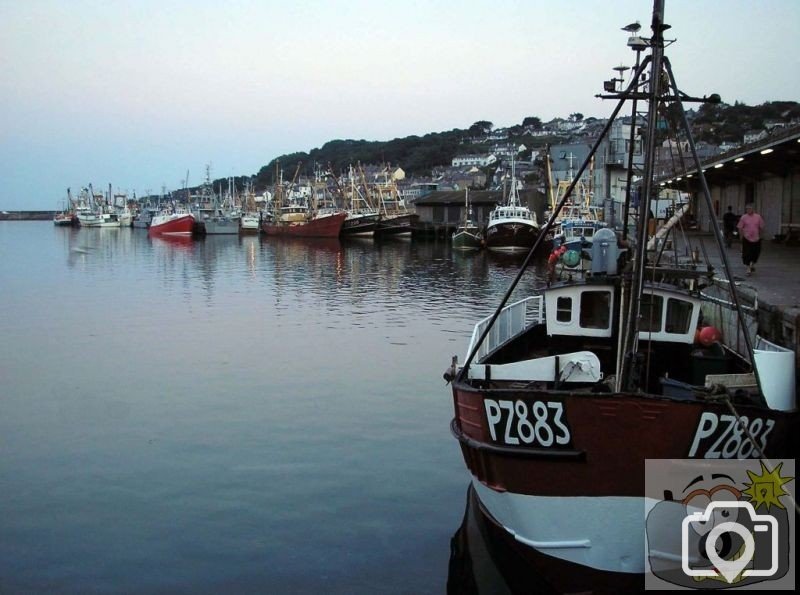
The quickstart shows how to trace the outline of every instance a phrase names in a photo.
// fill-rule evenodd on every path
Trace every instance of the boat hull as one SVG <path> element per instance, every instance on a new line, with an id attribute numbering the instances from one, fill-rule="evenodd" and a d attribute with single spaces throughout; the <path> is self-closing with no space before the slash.
<path id="1" fill-rule="evenodd" d="M 544 564 L 536 570 L 547 574 L 554 558 L 565 568 L 576 567 L 588 582 L 603 577 L 612 583 L 640 580 L 646 570 L 645 549 L 645 459 L 714 458 L 714 440 L 702 436 L 703 420 L 728 418 L 730 412 L 725 404 L 641 394 L 572 392 L 526 389 L 479 389 L 457 380 L 452 387 L 456 415 L 450 428 L 458 441 L 482 506 L 494 522 L 532 559 Z M 550 447 L 528 446 L 498 429 L 506 423 L 491 427 L 488 417 L 498 402 L 524 403 L 531 412 L 536 403 L 542 403 L 543 411 L 563 411 L 563 446 L 551 439 L 562 431 L 551 423 Z M 796 458 L 797 449 L 790 438 L 800 430 L 799 414 L 737 404 L 738 412 L 750 420 L 763 419 L 761 427 L 772 427 L 762 444 L 766 458 Z M 592 590 L 593 582 L 569 585 L 569 590 Z M 739 442 L 741 456 L 752 456 L 754 451 Z M 722 456 L 737 456 L 723 448 Z M 577 574 L 570 569 L 570 579 Z"/>
<path id="2" fill-rule="evenodd" d="M 73 215 L 69 214 L 60 214 L 56 214 L 53 220 L 54 225 L 59 226 L 71 226 L 75 225 L 77 221 Z"/>
<path id="3" fill-rule="evenodd" d="M 584 592 L 607 593 L 623 593 L 640 592 L 644 590 L 644 574 L 596 571 L 585 565 L 573 563 L 541 552 L 521 543 L 490 514 L 479 498 L 475 485 L 470 485 L 467 497 L 467 509 L 461 531 L 471 538 L 470 542 L 463 545 L 461 549 L 474 556 L 468 568 L 474 580 L 494 585 L 501 581 L 507 585 L 510 592 L 543 593 L 571 593 Z M 453 575 L 454 563 L 451 555 L 451 574 L 449 581 L 455 579 Z M 456 555 L 465 555 L 451 547 L 456 550 Z"/>
<path id="4" fill-rule="evenodd" d="M 346 214 L 342 212 L 314 219 L 307 222 L 280 223 L 272 222 L 263 222 L 261 229 L 266 236 L 308 237 L 331 238 L 337 238 L 339 237 Z"/>
<path id="5" fill-rule="evenodd" d="M 208 235 L 235 235 L 239 233 L 239 219 L 223 217 L 219 218 L 208 218 L 204 222 L 204 233 Z"/>
<path id="6" fill-rule="evenodd" d="M 158 235 L 191 236 L 194 225 L 194 217 L 189 214 L 172 218 L 162 223 L 154 219 L 151 223 L 148 229 L 148 235 Z"/>
<path id="7" fill-rule="evenodd" d="M 520 221 L 503 222 L 489 225 L 487 229 L 485 244 L 487 248 L 492 250 L 513 252 L 529 250 L 534 244 L 539 234 L 539 228 L 535 224 L 520 220 Z"/>
<path id="8" fill-rule="evenodd" d="M 375 238 L 382 238 L 404 236 L 409 238 L 412 234 L 412 225 L 415 215 L 411 214 L 402 214 L 398 215 L 381 216 L 376 225 L 374 232 Z"/>
<path id="9" fill-rule="evenodd" d="M 357 214 L 346 217 L 342 227 L 341 234 L 344 237 L 373 237 L 378 221 L 378 214 Z"/>
<path id="10" fill-rule="evenodd" d="M 467 250 L 476 250 L 481 248 L 483 244 L 483 240 L 480 234 L 466 230 L 458 230 L 452 237 L 452 246 L 454 249 Z"/>
<path id="11" fill-rule="evenodd" d="M 239 232 L 242 234 L 258 234 L 260 231 L 260 218 L 256 215 L 244 215 L 240 220 Z"/>

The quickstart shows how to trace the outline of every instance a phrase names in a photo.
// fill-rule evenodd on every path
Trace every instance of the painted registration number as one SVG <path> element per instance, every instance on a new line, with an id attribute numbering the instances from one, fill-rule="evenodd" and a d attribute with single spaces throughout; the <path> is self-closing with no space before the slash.
<path id="1" fill-rule="evenodd" d="M 492 440 L 497 443 L 510 446 L 531 446 L 549 448 L 565 447 L 571 444 L 571 433 L 564 414 L 563 403 L 546 401 L 504 400 L 485 399 L 484 403 L 487 422 Z"/>
<path id="2" fill-rule="evenodd" d="M 766 450 L 769 436 L 775 424 L 775 420 L 758 418 L 749 419 L 742 415 L 742 421 L 757 444 L 752 443 L 739 420 L 733 415 L 721 415 L 707 411 L 701 415 L 688 456 L 689 458 L 724 459 L 735 458 L 739 459 L 759 457 Z"/>

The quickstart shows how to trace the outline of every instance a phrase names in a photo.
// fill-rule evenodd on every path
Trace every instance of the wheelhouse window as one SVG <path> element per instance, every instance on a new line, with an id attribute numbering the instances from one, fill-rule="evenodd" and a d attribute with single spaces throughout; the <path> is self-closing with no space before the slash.
<path id="1" fill-rule="evenodd" d="M 693 309 L 693 304 L 687 301 L 674 298 L 667 299 L 667 309 L 666 316 L 665 331 L 669 333 L 683 334 L 688 332 L 691 320 Z"/>
<path id="2" fill-rule="evenodd" d="M 572 315 L 572 297 L 558 297 L 557 302 L 557 307 L 556 320 L 559 322 L 563 322 L 567 323 L 571 321 Z"/>
<path id="3" fill-rule="evenodd" d="M 663 296 L 648 294 L 643 294 L 640 303 L 640 319 L 639 330 L 646 332 L 660 332 L 662 328 Z"/>
<path id="4" fill-rule="evenodd" d="M 582 328 L 603 329 L 608 329 L 610 325 L 611 293 L 607 291 L 585 291 L 581 293 L 580 310 L 580 325 Z"/>

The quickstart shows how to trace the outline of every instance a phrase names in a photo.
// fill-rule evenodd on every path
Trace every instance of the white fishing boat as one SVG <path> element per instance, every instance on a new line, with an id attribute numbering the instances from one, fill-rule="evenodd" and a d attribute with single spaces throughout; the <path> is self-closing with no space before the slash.
<path id="1" fill-rule="evenodd" d="M 539 226 L 535 214 L 526 206 L 521 204 L 519 197 L 518 183 L 516 179 L 515 162 L 512 157 L 510 188 L 505 204 L 499 205 L 491 211 L 486 231 L 485 244 L 488 249 L 507 252 L 519 252 L 529 250 L 534 244 L 539 234 Z"/>

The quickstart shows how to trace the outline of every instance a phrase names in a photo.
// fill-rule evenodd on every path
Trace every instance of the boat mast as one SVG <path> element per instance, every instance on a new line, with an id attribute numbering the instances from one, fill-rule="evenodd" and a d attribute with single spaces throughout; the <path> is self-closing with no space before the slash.
<path id="1" fill-rule="evenodd" d="M 551 161 L 550 151 L 550 147 L 549 143 L 546 147 L 545 156 L 546 173 L 547 173 L 545 180 L 547 187 L 547 194 L 549 210 L 552 212 L 555 208 L 556 204 L 555 196 L 553 190 L 553 185 Z"/>
<path id="2" fill-rule="evenodd" d="M 520 205 L 519 201 L 515 170 L 515 158 L 512 152 L 511 161 L 511 174 L 510 187 L 507 204 L 511 207 L 516 207 Z"/>
<path id="3" fill-rule="evenodd" d="M 465 190 L 465 210 L 463 222 L 465 229 L 472 219 L 471 214 L 471 210 L 469 202 L 469 189 L 468 186 Z"/>
<path id="4" fill-rule="evenodd" d="M 620 375 L 617 382 L 620 389 L 635 390 L 639 384 L 638 374 L 634 374 L 634 359 L 638 351 L 638 336 L 646 259 L 647 234 L 653 188 L 653 176 L 656 147 L 656 135 L 658 116 L 658 107 L 661 96 L 664 48 L 663 32 L 665 28 L 663 20 L 664 10 L 664 0 L 654 0 L 654 6 L 651 26 L 653 35 L 651 42 L 650 73 L 647 98 L 648 102 L 647 130 L 645 137 L 645 146 L 642 184 L 638 209 L 636 248 L 633 264 L 633 276 L 629 298 L 628 318 L 625 327 Z"/>
<path id="5" fill-rule="evenodd" d="M 272 202 L 272 210 L 274 218 L 277 220 L 282 204 L 282 194 L 283 190 L 282 171 L 280 168 L 280 160 L 276 160 L 275 165 L 275 175 L 274 179 L 275 185 L 275 191 Z"/>

